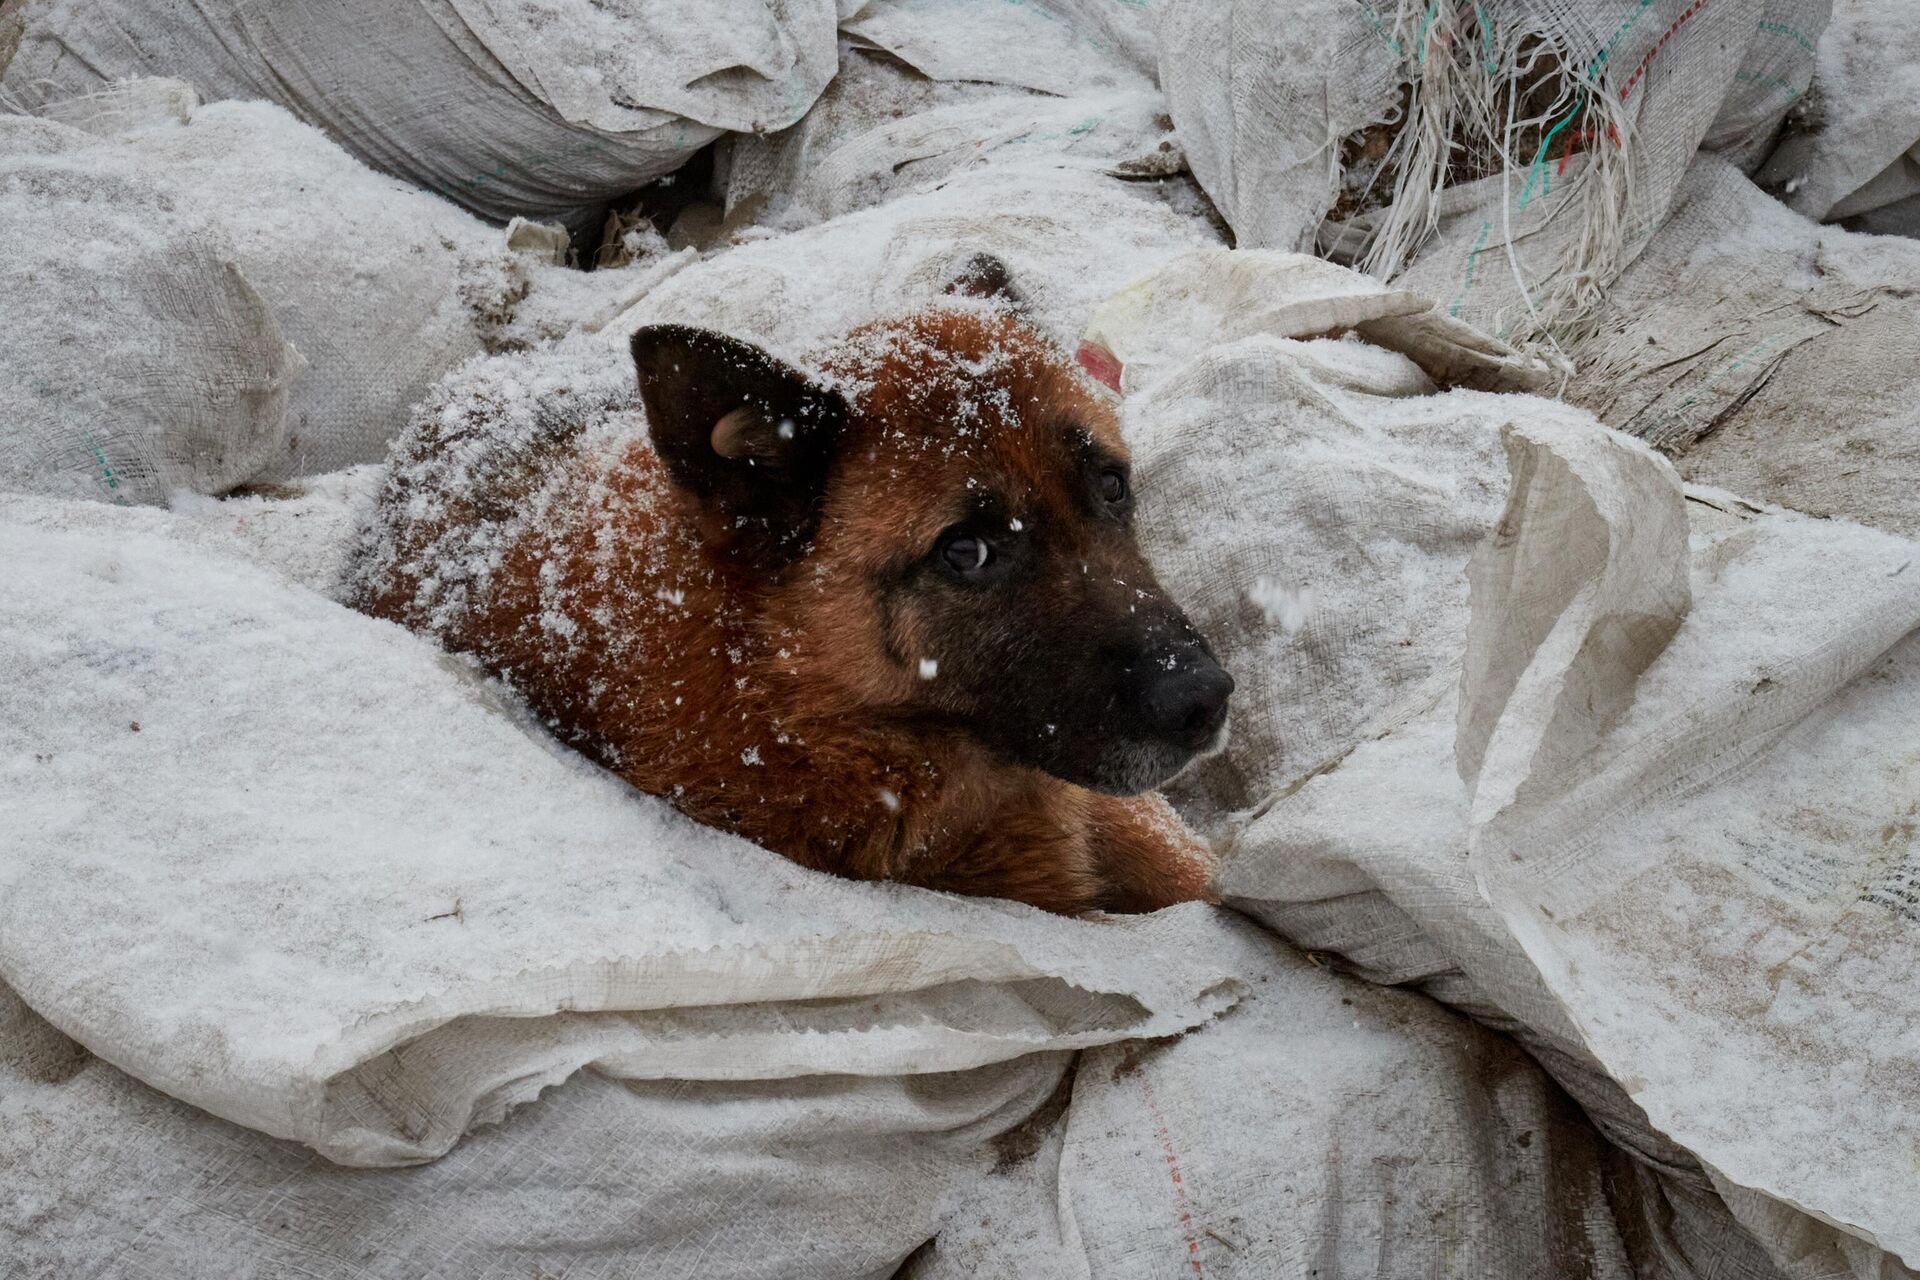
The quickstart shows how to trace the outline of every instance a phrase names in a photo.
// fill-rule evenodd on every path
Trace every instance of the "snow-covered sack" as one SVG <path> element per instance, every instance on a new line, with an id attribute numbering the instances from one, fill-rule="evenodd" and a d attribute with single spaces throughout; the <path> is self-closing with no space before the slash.
<path id="1" fill-rule="evenodd" d="M 508 0 L 320 0 L 264 5 L 235 0 L 182 4 L 127 0 L 28 0 L 19 13 L 25 32 L 0 89 L 17 109 L 35 110 L 133 76 L 174 76 L 192 83 L 210 100 L 263 99 L 288 107 L 372 166 L 503 223 L 513 215 L 584 222 L 599 205 L 675 168 L 724 131 L 756 132 L 782 128 L 799 118 L 834 74 L 836 17 L 835 0 L 615 0 Z"/>
<path id="2" fill-rule="evenodd" d="M 1685 477 L 1814 515 L 1838 515 L 1909 536 L 1920 535 L 1920 243 L 1908 238 L 1857 234 L 1815 223 L 1771 198 L 1724 161 L 1702 156 L 1690 171 L 1661 232 L 1611 289 L 1593 334 L 1574 351 L 1583 371 L 1564 393 L 1609 424 L 1672 452 Z"/>
<path id="3" fill-rule="evenodd" d="M 1890 1172 L 1920 1133 L 1911 1039 L 1888 1031 L 1920 1022 L 1903 977 L 1915 964 L 1904 774 L 1904 639 L 1920 622 L 1920 594 L 1903 577 L 1920 544 L 1682 490 L 1668 463 L 1578 411 L 1546 400 L 1455 391 L 1436 395 L 1413 361 L 1344 342 L 1251 335 L 1204 349 L 1132 401 L 1145 546 L 1241 684 L 1234 744 L 1191 783 L 1189 814 L 1212 816 L 1227 898 L 1304 946 L 1341 953 L 1378 981 L 1416 985 L 1521 1037 L 1611 1136 L 1659 1171 L 1699 1237 L 1733 1250 L 1729 1208 L 1790 1274 L 1894 1274 L 1916 1258 L 1914 1179 Z M 1506 486 L 1489 452 L 1505 448 L 1515 478 Z"/>
<path id="4" fill-rule="evenodd" d="M 1833 0 L 1832 21 L 1814 48 L 1815 68 L 1811 92 L 1790 120 L 1790 128 L 1757 176 L 1792 208 L 1816 220 L 1843 222 L 1862 230 L 1920 236 L 1920 26 L 1903 0 Z"/>
<path id="5" fill-rule="evenodd" d="M 1138 192 L 1094 171 L 997 165 L 781 236 L 759 238 L 681 270 L 605 326 L 608 333 L 624 335 L 645 324 L 679 323 L 719 329 L 794 359 L 875 316 L 902 312 L 936 298 L 968 258 L 985 251 L 1005 262 L 1036 326 L 1070 346 L 1103 297 L 1180 253 L 1219 246 L 1210 228 L 1178 213 L 1148 191 Z"/>
<path id="6" fill-rule="evenodd" d="M 383 459 L 387 442 L 436 379 L 483 350 L 519 341 L 515 327 L 541 284 L 568 275 L 510 247 L 501 233 L 445 201 L 372 171 L 278 107 L 259 102 L 200 104 L 192 88 L 177 81 L 142 80 L 48 107 L 49 122 L 0 117 L 0 143 L 16 166 L 67 165 L 78 176 L 63 186 L 20 178 L 11 185 L 9 243 L 23 246 L 0 269 L 22 274 L 14 331 L 26 391 L 43 404 L 38 416 L 75 421 L 74 405 L 124 392 L 125 379 L 102 377 L 111 341 L 143 347 L 150 365 L 163 348 L 184 352 L 166 385 L 141 395 L 82 435 L 33 425 L 2 443 L 12 487 L 53 488 L 135 502 L 162 501 L 174 488 L 217 494 L 240 483 L 278 481 Z M 179 297 L 133 305 L 149 278 L 176 276 L 211 258 L 227 291 L 245 291 L 250 301 L 188 301 L 215 286 L 183 281 Z M 158 206 L 85 193 L 91 174 L 121 173 L 166 194 Z M 215 375 L 194 374 L 197 362 L 243 360 L 249 367 Z M 223 338 L 216 327 L 238 315 L 257 333 Z M 221 390 L 235 381 L 267 384 L 272 394 Z M 33 157 L 56 136 L 64 162 Z M 89 383 L 88 394 L 51 394 L 74 379 Z M 143 228 L 107 230 L 102 219 L 137 219 Z M 297 355 L 275 355 L 270 344 L 282 336 Z M 156 236 L 183 247 L 177 254 L 155 250 Z M 147 443 L 119 446 L 130 435 Z"/>
<path id="7" fill-rule="evenodd" d="M 0 344 L 0 487 L 135 503 L 160 503 L 176 489 L 221 493 L 281 460 L 289 392 L 304 365 L 258 288 L 238 265 L 234 237 L 184 190 L 125 151 L 104 152 L 88 134 L 52 122 L 0 115 L 0 296 L 8 300 Z"/>
<path id="8" fill-rule="evenodd" d="M 92 98 L 58 104 L 50 112 L 136 151 L 143 164 L 161 169 L 228 232 L 237 266 L 258 289 L 308 368 L 290 389 L 284 456 L 249 479 L 275 481 L 383 459 L 387 442 L 435 380 L 486 347 L 534 284 L 535 262 L 511 252 L 500 232 L 443 200 L 365 168 L 318 131 L 266 102 L 196 104 L 191 89 L 172 81 L 171 110 L 141 109 L 127 100 L 170 83 L 136 82 Z"/>

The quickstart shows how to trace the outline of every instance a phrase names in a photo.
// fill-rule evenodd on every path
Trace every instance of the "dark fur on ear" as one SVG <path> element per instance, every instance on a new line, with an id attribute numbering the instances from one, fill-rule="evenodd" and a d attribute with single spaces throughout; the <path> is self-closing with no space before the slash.
<path id="1" fill-rule="evenodd" d="M 1010 270 L 1000 259 L 988 253 L 977 253 L 967 260 L 946 287 L 946 294 L 1001 301 L 1016 312 L 1025 312 L 1028 308 L 1027 300 L 1012 282 Z"/>
<path id="2" fill-rule="evenodd" d="M 819 504 L 849 410 L 843 396 L 755 346 L 713 331 L 676 325 L 642 327 L 633 335 L 631 347 L 653 447 L 675 483 L 720 517 L 720 529 L 737 551 L 773 568 L 800 553 L 816 526 Z"/>

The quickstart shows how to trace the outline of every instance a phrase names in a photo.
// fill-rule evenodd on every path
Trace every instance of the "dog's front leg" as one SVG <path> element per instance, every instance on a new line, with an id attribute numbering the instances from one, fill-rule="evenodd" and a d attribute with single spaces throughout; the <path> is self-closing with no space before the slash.
<path id="1" fill-rule="evenodd" d="M 1089 841 L 1095 864 L 1106 885 L 1100 907 L 1118 912 L 1144 912 L 1186 901 L 1218 901 L 1209 884 L 1217 863 L 1208 848 L 1189 830 L 1160 793 L 1124 797 L 1096 794 L 1089 796 Z"/>

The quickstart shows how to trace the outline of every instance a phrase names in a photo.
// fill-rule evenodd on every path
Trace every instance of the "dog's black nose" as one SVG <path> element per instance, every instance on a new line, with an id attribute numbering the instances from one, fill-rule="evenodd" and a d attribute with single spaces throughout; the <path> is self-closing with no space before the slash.
<path id="1" fill-rule="evenodd" d="M 1233 678 L 1209 657 L 1202 657 L 1198 662 L 1166 672 L 1149 682 L 1144 692 L 1142 711 L 1146 726 L 1153 736 L 1196 750 L 1210 743 L 1226 719 L 1228 699 L 1234 688 Z"/>

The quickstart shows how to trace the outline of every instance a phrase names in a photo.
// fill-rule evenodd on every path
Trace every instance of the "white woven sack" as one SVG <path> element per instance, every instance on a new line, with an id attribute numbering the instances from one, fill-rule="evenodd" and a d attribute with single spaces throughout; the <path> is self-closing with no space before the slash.
<path id="1" fill-rule="evenodd" d="M 341 1169 L 303 1146 L 219 1119 L 147 1086 L 60 1034 L 0 984 L 0 1089 L 8 1124 L 0 1127 L 0 1254 L 10 1280 L 60 1280 L 75 1275 L 124 1280 L 220 1275 L 238 1280 L 413 1280 L 429 1274 L 493 1280 L 562 1275 L 584 1280 L 682 1274 L 731 1280 L 883 1280 L 939 1226 L 947 1204 L 986 1176 L 999 1139 L 1050 1096 L 1070 1055 L 1044 1053 L 969 1071 L 914 1077 L 819 1076 L 784 1082 L 637 1081 L 584 1071 L 429 1165 L 384 1169 Z"/>
<path id="2" fill-rule="evenodd" d="M 714 328 L 765 344 L 795 360 L 861 323 L 935 301 L 969 258 L 984 251 L 1005 262 L 1034 322 L 1072 349 L 1097 304 L 1111 291 L 1184 251 L 1219 245 L 1211 229 L 1129 184 L 1087 169 L 989 165 L 933 187 L 782 236 L 759 238 L 682 270 L 656 287 L 606 327 L 609 334 L 625 334 L 646 323 L 682 323 Z"/>
<path id="3" fill-rule="evenodd" d="M 285 453 L 247 479 L 272 482 L 384 458 L 386 443 L 435 379 L 496 341 L 535 282 L 536 260 L 510 251 L 501 233 L 449 203 L 368 169 L 317 131 L 268 102 L 198 104 L 192 89 L 179 81 L 134 81 L 90 97 L 53 104 L 49 113 L 103 137 L 100 153 L 117 150 L 131 162 L 161 171 L 230 236 L 235 262 L 259 291 L 308 367 L 290 389 Z"/>
<path id="4" fill-rule="evenodd" d="M 1904 0 L 1833 0 L 1833 20 L 1818 43 L 1812 92 L 1778 146 L 1756 177 L 1791 207 L 1815 220 L 1843 222 L 1862 230 L 1920 236 L 1920 28 Z"/>
<path id="5" fill-rule="evenodd" d="M 1583 372 L 1563 392 L 1608 423 L 1674 453 L 1685 477 L 1816 515 L 1839 515 L 1912 537 L 1920 528 L 1920 245 L 1907 238 L 1856 234 L 1816 223 L 1782 205 L 1727 163 L 1703 155 L 1683 182 L 1666 225 L 1612 288 L 1593 335 L 1572 349 Z"/>
<path id="6" fill-rule="evenodd" d="M 1886 1055 L 1885 1084 L 1831 1081 L 1821 1055 L 1768 1046 L 1765 1073 L 1731 1092 L 1717 1086 L 1728 1067 L 1674 1044 L 1687 1037 L 1756 1064 L 1767 1025 L 1740 984 L 1768 980 L 1765 970 L 1682 953 L 1694 940 L 1769 928 L 1786 917 L 1749 889 L 1735 917 L 1660 874 L 1677 849 L 1721 839 L 1714 814 L 1824 813 L 1812 776 L 1825 760 L 1893 759 L 1901 738 L 1872 728 L 1905 705 L 1869 679 L 1857 696 L 1878 708 L 1849 747 L 1796 746 L 1765 779 L 1780 797 L 1763 806 L 1748 783 L 1724 806 L 1711 797 L 1737 784 L 1721 775 L 1661 842 L 1623 844 L 1661 938 L 1603 934 L 1577 970 L 1626 973 L 1613 988 L 1560 982 L 1499 898 L 1491 906 L 1475 883 L 1468 838 L 1481 802 L 1455 772 L 1455 740 L 1485 742 L 1494 722 L 1536 777 L 1570 785 L 1588 740 L 1555 720 L 1554 705 L 1605 710 L 1633 697 L 1636 714 L 1676 718 L 1663 743 L 1694 744 L 1722 770 L 1769 746 L 1771 732 L 1682 733 L 1686 720 L 1780 683 L 1806 690 L 1781 703 L 1809 712 L 1836 696 L 1801 680 L 1843 682 L 1878 650 L 1852 627 L 1899 636 L 1905 597 L 1888 592 L 1912 543 L 1700 496 L 1684 505 L 1671 472 L 1650 453 L 1555 401 L 1457 391 L 1439 395 L 1410 359 L 1366 344 L 1251 335 L 1206 346 L 1129 402 L 1146 547 L 1241 684 L 1233 744 L 1188 783 L 1188 813 L 1211 821 L 1226 858 L 1219 884 L 1232 901 L 1303 946 L 1341 953 L 1377 982 L 1413 984 L 1521 1038 L 1612 1139 L 1634 1154 L 1677 1207 L 1673 1228 L 1700 1274 L 1899 1275 L 1902 1187 L 1893 1152 L 1917 1123 L 1898 1080 L 1904 1012 L 1881 1029 L 1886 1049 L 1860 1049 L 1853 1011 L 1903 997 L 1900 930 L 1883 908 L 1859 923 L 1876 962 L 1857 970 L 1807 957 L 1798 1019 L 1818 1019 L 1851 1054 Z M 1684 538 L 1693 512 L 1695 619 L 1711 596 L 1719 623 L 1687 621 L 1674 645 L 1697 635 L 1666 685 L 1635 684 L 1633 667 L 1583 678 L 1535 712 L 1495 693 L 1476 694 L 1462 719 L 1456 694 L 1464 657 L 1472 690 L 1490 690 L 1540 639 L 1520 626 L 1621 584 L 1593 644 L 1671 632 L 1674 596 L 1648 587 L 1686 582 L 1670 548 Z M 1503 433 L 1559 433 L 1625 460 L 1610 482 L 1662 516 L 1636 514 L 1597 540 L 1578 485 L 1547 486 L 1550 464 L 1516 452 L 1519 502 L 1497 523 L 1504 476 L 1495 455 Z M 1877 771 L 1859 789 L 1859 839 L 1809 852 L 1772 817 L 1754 819 L 1776 864 L 1836 874 L 1835 907 L 1855 891 L 1895 897 L 1901 870 L 1875 842 L 1899 814 Z M 1528 555 L 1486 578 L 1505 594 L 1473 603 L 1475 646 L 1466 650 L 1468 554 L 1492 529 L 1505 549 L 1524 520 L 1540 531 Z M 1575 812 L 1536 806 L 1537 825 L 1499 848 L 1544 849 L 1599 827 L 1606 794 Z M 1697 994 L 1649 989 L 1657 974 L 1701 974 Z M 1735 654 L 1738 636 L 1754 651 L 1807 655 L 1804 669 Z M 1824 591 L 1839 607 L 1802 611 L 1797 598 Z M 1761 1093 L 1797 1110 L 1792 1121 L 1752 1102 Z M 1661 804 L 1672 807 L 1656 773 L 1635 776 Z M 1330 298 L 1328 317 L 1351 313 L 1360 294 Z M 1872 1158 L 1837 1160 L 1816 1134 Z M 1607 1009 L 1605 1036 L 1586 1023 L 1585 1007 Z M 1647 1095 L 1641 1082 L 1659 1077 L 1677 1101 Z M 1776 1130 L 1799 1145 L 1761 1154 Z M 1659 754 L 1638 739 L 1619 759 Z M 1705 704 L 1680 686 L 1717 690 Z M 1678 1081 L 1716 1082 L 1685 1094 Z"/>
<path id="7" fill-rule="evenodd" d="M 1023 0 L 1019 3 L 982 6 L 970 0 L 843 0 L 842 31 L 862 44 L 886 51 L 930 78 L 942 81 L 972 81 L 1015 86 L 1063 96 L 1152 87 L 1155 58 L 1154 26 L 1159 0 Z"/>
<path id="8" fill-rule="evenodd" d="M 1743 0 L 1706 6 L 1686 0 L 1612 0 L 1599 4 L 1520 0 L 1465 6 L 1316 2 L 1275 23 L 1269 6 L 1174 0 L 1162 18 L 1162 82 L 1196 175 L 1247 246 L 1288 249 L 1321 248 L 1442 301 L 1447 310 L 1509 340 L 1548 347 L 1582 331 L 1607 286 L 1644 245 L 1698 148 L 1721 150 L 1747 167 L 1760 161 L 1775 127 L 1812 77 L 1812 44 L 1826 20 L 1827 0 Z M 1342 174 L 1342 143 L 1372 124 L 1393 127 L 1392 149 L 1364 173 Z M 1369 175 L 1382 208 L 1337 225 L 1323 225 L 1343 185 Z M 1551 93 L 1533 94 L 1532 81 L 1556 64 Z M 1530 87 L 1523 105 L 1508 91 L 1517 78 Z M 1473 152 L 1490 176 L 1473 180 Z"/>
<path id="9" fill-rule="evenodd" d="M 905 1269 L 904 1280 L 1022 1280 L 1037 1276 L 1151 1280 L 1176 1275 L 1266 1280 L 1312 1280 L 1316 1277 L 1466 1275 L 1494 1280 L 1536 1280 L 1540 1277 L 1772 1277 L 1772 1269 L 1739 1267 L 1692 1235 L 1693 1218 L 1647 1170 L 1604 1142 L 1539 1067 L 1510 1042 L 1411 993 L 1387 991 L 1321 966 L 1256 933 L 1243 947 L 1251 994 L 1233 1013 L 1172 1043 L 1111 1045 L 1081 1054 L 1071 1079 L 1071 1105 L 1048 1125 L 1045 1111 L 999 1145 L 1002 1157 L 987 1176 L 965 1186 L 933 1246 Z"/>
<path id="10" fill-rule="evenodd" d="M 800 117 L 833 74 L 836 8 L 832 0 L 674 0 L 669 4 L 640 0 L 306 0 L 294 5 L 241 0 L 29 0 L 20 12 L 26 35 L 0 86 L 17 109 L 32 110 L 136 75 L 174 76 L 194 83 L 208 99 L 267 99 L 321 128 L 364 162 L 501 222 L 515 215 L 563 219 L 582 229 L 605 202 L 673 169 L 723 131 L 779 130 Z"/>
<path id="11" fill-rule="evenodd" d="M 215 494 L 251 478 L 284 455 L 289 390 L 303 363 L 240 265 L 234 239 L 186 191 L 123 154 L 103 154 L 90 136 L 68 127 L 23 117 L 0 117 L 0 291 L 9 309 L 0 344 L 0 488 L 136 503 L 163 503 L 176 489 Z"/>
<path id="12" fill-rule="evenodd" d="M 838 76 L 812 110 L 793 128 L 768 136 L 740 136 L 733 141 L 727 175 L 727 211 L 735 220 L 750 216 L 787 231 L 941 185 L 958 173 L 987 168 L 1072 168 L 1136 179 L 1166 178 L 1181 173 L 1184 161 L 1167 128 L 1163 98 L 1145 85 L 1055 97 L 1008 84 L 935 80 L 890 57 L 845 42 Z"/>
<path id="13" fill-rule="evenodd" d="M 1719 1181 L 1775 1200 L 1765 1226 L 1803 1210 L 1846 1232 L 1833 1245 L 1861 1276 L 1920 1266 L 1920 1180 L 1910 1161 L 1920 1137 L 1920 1101 L 1910 1084 L 1920 1071 L 1920 1003 L 1910 979 L 1920 960 L 1920 845 L 1912 835 L 1911 728 L 1920 705 L 1920 584 L 1905 581 L 1920 544 L 1844 524 L 1789 517 L 1731 522 L 1689 549 L 1687 505 L 1676 477 L 1656 455 L 1599 432 L 1530 425 L 1508 433 L 1515 483 L 1496 539 L 1477 551 L 1457 753 L 1471 788 L 1470 863 L 1490 901 L 1609 1074 L 1627 1084 L 1656 1127 L 1696 1153 Z"/>
<path id="14" fill-rule="evenodd" d="M 0 610 L 0 677 L 22 694 L 0 732 L 23 769 L 0 774 L 11 822 L 0 836 L 0 987 L 1 1079 L 10 1121 L 0 1136 L 0 1253 L 34 1270 L 93 1264 L 100 1275 L 191 1274 L 243 1256 L 261 1277 L 296 1266 L 315 1276 L 524 1275 L 528 1266 L 608 1278 L 658 1270 L 741 1277 L 885 1275 L 937 1228 L 944 1203 L 993 1159 L 988 1144 L 1048 1098 L 1073 1047 L 1178 1031 L 1230 1005 L 1241 992 L 1224 917 L 1199 905 L 1149 917 L 1069 921 L 1019 906 L 825 877 L 683 819 L 573 756 L 432 643 L 345 610 L 312 590 L 335 572 L 370 470 L 289 500 L 248 499 L 160 512 L 15 497 L 0 505 L 0 554 L 17 572 Z M 314 1155 L 382 1169 L 351 1174 Z"/>

